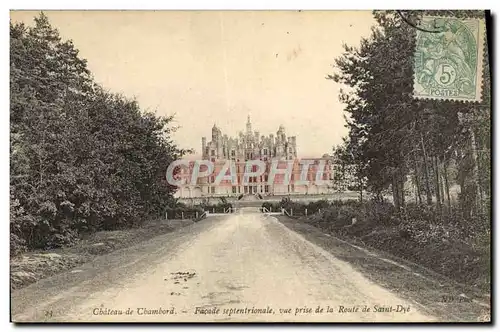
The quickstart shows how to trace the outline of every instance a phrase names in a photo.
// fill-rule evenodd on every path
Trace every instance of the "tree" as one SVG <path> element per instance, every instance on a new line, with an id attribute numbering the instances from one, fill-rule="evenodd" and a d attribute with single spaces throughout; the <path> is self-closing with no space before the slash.
<path id="1" fill-rule="evenodd" d="M 348 86 L 347 91 L 341 91 L 340 99 L 345 105 L 349 135 L 346 149 L 356 156 L 355 160 L 366 177 L 368 188 L 378 195 L 386 188 L 392 188 L 394 205 L 399 209 L 405 205 L 406 195 L 404 184 L 409 174 L 413 174 L 417 186 L 416 195 L 426 194 L 428 206 L 435 203 L 439 211 L 446 196 L 451 206 L 449 190 L 451 179 L 447 176 L 450 165 L 455 158 L 464 179 L 475 179 L 472 185 L 462 181 L 462 207 L 469 211 L 476 210 L 474 201 L 488 189 L 473 190 L 478 187 L 485 188 L 486 180 L 482 182 L 474 168 L 477 162 L 472 162 L 472 167 L 463 167 L 468 161 L 480 159 L 473 152 L 479 150 L 472 145 L 477 144 L 476 133 L 479 129 L 471 124 L 460 120 L 459 114 L 474 114 L 474 110 L 481 110 L 483 126 L 489 117 L 483 117 L 490 109 L 489 98 L 485 96 L 483 103 L 478 105 L 450 101 L 420 100 L 413 99 L 413 59 L 416 31 L 408 22 L 417 22 L 420 15 L 441 13 L 408 11 L 401 15 L 394 11 L 374 12 L 376 24 L 370 37 L 362 39 L 359 47 L 344 45 L 344 53 L 335 60 L 335 73 L 326 77 Z M 455 11 L 456 16 L 484 16 L 484 12 L 472 11 Z M 482 133 L 481 147 L 487 146 L 488 133 Z M 487 147 L 485 154 L 490 155 Z M 489 72 L 482 74 L 489 77 Z M 482 156 L 486 162 L 489 158 Z M 483 169 L 488 167 L 483 163 Z"/>
<path id="2" fill-rule="evenodd" d="M 11 242 L 14 254 L 22 246 L 36 248 L 68 244 L 82 232 L 129 227 L 147 218 L 161 216 L 165 207 L 173 201 L 174 188 L 165 181 L 165 170 L 172 161 L 181 157 L 186 151 L 177 147 L 171 139 L 173 117 L 158 117 L 154 113 L 143 112 L 136 101 L 106 91 L 94 82 L 84 60 L 78 57 L 78 52 L 71 41 L 62 41 L 56 29 L 51 27 L 46 16 L 42 14 L 36 18 L 34 27 L 27 27 L 22 24 L 11 24 L 11 219 Z"/>

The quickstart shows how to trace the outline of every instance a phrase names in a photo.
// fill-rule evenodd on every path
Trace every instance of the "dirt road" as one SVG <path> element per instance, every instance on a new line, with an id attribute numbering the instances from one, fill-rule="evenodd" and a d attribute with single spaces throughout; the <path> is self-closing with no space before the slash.
<path id="1" fill-rule="evenodd" d="M 265 216 L 247 207 L 235 215 L 209 218 L 176 232 L 160 236 L 144 244 L 104 256 L 69 273 L 44 280 L 12 294 L 12 313 L 14 321 L 103 322 L 148 321 L 280 321 L 365 322 L 430 321 L 435 319 L 420 312 L 415 305 L 404 301 L 389 291 L 373 283 L 350 266 L 281 224 L 273 216 Z"/>

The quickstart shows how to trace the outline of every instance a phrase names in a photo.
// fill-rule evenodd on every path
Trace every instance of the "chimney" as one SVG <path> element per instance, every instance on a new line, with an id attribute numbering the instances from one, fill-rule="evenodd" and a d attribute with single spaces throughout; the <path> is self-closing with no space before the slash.
<path id="1" fill-rule="evenodd" d="M 202 158 L 206 157 L 205 156 L 206 139 L 206 137 L 202 137 Z"/>

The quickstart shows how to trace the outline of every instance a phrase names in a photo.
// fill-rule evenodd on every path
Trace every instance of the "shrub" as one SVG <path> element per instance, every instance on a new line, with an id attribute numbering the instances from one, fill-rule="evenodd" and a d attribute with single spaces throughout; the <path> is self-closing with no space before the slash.
<path id="1" fill-rule="evenodd" d="M 230 203 L 226 201 L 228 200 L 224 197 L 221 197 L 219 202 L 216 204 L 210 204 L 208 200 L 204 200 L 201 202 L 199 206 L 202 210 L 211 212 L 212 213 L 223 213 L 234 206 Z"/>
<path id="2" fill-rule="evenodd" d="M 184 218 L 196 218 L 196 214 L 197 212 L 200 217 L 204 212 L 205 211 L 202 207 L 198 206 L 191 207 L 181 206 L 178 206 L 174 207 L 167 207 L 165 210 L 168 219 L 180 219 L 184 214 Z"/>
<path id="3" fill-rule="evenodd" d="M 314 201 L 310 202 L 307 205 L 308 214 L 314 214 L 318 212 L 319 210 L 324 209 L 330 206 L 330 203 L 326 200 L 317 200 L 319 201 Z"/>
<path id="4" fill-rule="evenodd" d="M 484 226 L 486 216 L 478 216 L 467 219 L 457 210 L 439 212 L 433 207 L 412 204 L 408 204 L 405 210 L 397 212 L 392 204 L 377 202 L 341 201 L 334 201 L 331 205 L 307 220 L 321 228 L 336 234 L 342 230 L 342 236 L 346 236 L 359 238 L 366 244 L 423 265 L 458 281 L 470 284 L 489 285 L 490 262 L 489 257 L 490 251 L 491 235 L 488 227 Z M 352 218 L 356 218 L 356 223 L 352 225 Z"/>
<path id="5" fill-rule="evenodd" d="M 281 207 L 279 203 L 265 202 L 262 205 L 262 207 L 271 212 L 276 212 L 281 210 Z"/>

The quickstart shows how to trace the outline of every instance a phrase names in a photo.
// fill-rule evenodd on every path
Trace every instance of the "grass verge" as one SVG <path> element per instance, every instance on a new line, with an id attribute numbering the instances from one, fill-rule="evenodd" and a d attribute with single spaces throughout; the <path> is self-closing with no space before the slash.
<path id="1" fill-rule="evenodd" d="M 78 241 L 74 246 L 42 251 L 32 251 L 23 253 L 10 258 L 10 278 L 11 290 L 22 288 L 31 284 L 41 279 L 63 272 L 68 271 L 97 257 L 122 248 L 130 247 L 159 235 L 168 233 L 185 226 L 192 224 L 193 220 L 154 220 L 145 223 L 139 227 L 130 229 L 110 231 L 100 231 L 85 237 Z"/>
<path id="2" fill-rule="evenodd" d="M 417 263 L 392 254 L 386 251 L 372 247 L 353 237 L 338 237 L 338 235 L 319 227 L 307 217 L 291 218 L 279 215 L 278 219 L 287 227 L 303 236 L 309 241 L 319 246 L 333 255 L 337 258 L 350 264 L 371 281 L 395 293 L 414 304 L 417 308 L 435 317 L 444 322 L 489 322 L 491 318 L 491 294 L 476 287 L 471 287 L 457 282 Z"/>

